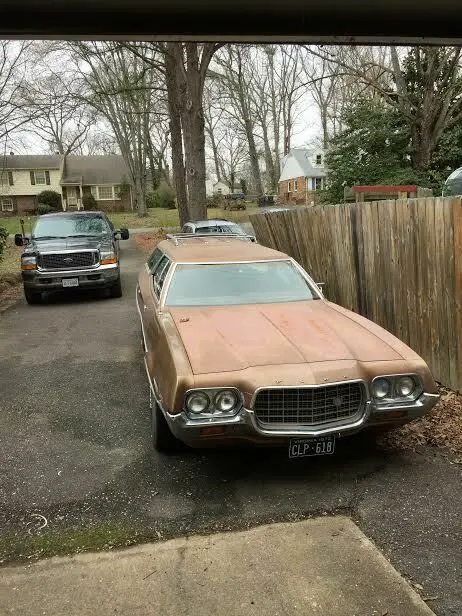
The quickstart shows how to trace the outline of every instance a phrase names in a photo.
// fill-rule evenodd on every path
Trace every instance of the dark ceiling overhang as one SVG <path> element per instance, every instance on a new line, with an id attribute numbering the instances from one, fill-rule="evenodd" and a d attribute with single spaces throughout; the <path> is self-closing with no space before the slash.
<path id="1" fill-rule="evenodd" d="M 3 38 L 73 38 L 116 39 L 256 41 L 355 43 L 409 43 L 460 44 L 462 40 L 461 24 L 462 0 L 445 0 L 426 2 L 422 0 L 381 0 L 377 1 L 343 0 L 304 0 L 162 0 L 3 0 L 0 34 Z"/>

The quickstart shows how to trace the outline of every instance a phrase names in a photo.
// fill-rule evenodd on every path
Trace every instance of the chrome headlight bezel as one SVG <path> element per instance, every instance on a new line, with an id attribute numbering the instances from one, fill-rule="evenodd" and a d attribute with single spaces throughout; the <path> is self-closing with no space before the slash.
<path id="1" fill-rule="evenodd" d="M 185 393 L 183 408 L 190 419 L 204 419 L 217 420 L 225 418 L 233 417 L 243 408 L 243 398 L 242 394 L 237 388 L 231 387 L 219 387 L 215 388 L 201 388 L 189 390 Z M 193 396 L 204 395 L 209 401 L 207 406 L 203 411 L 197 412 L 193 412 L 190 407 L 190 402 Z M 235 398 L 235 403 L 232 408 L 227 410 L 219 407 L 219 398 L 226 394 L 232 394 Z"/>
<path id="2" fill-rule="evenodd" d="M 371 392 L 373 401 L 376 406 L 390 405 L 394 405 L 402 403 L 411 403 L 416 401 L 423 393 L 423 387 L 421 377 L 414 373 L 405 373 L 401 374 L 379 375 L 374 378 L 371 383 Z M 384 397 L 378 397 L 375 392 L 374 385 L 377 381 L 386 380 L 390 385 L 389 391 Z M 407 394 L 403 394 L 400 388 L 401 381 L 411 379 L 413 380 L 414 386 L 413 390 Z"/>

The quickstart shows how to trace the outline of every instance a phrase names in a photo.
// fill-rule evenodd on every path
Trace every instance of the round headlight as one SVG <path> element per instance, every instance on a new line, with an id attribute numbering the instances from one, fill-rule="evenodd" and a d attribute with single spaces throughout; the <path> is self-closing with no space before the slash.
<path id="1" fill-rule="evenodd" d="M 210 400 L 208 396 L 203 392 L 194 392 L 189 394 L 186 400 L 186 407 L 189 412 L 199 414 L 197 413 L 202 413 L 207 410 L 210 404 Z"/>
<path id="2" fill-rule="evenodd" d="M 238 397 L 236 393 L 232 390 L 227 390 L 220 392 L 215 396 L 214 403 L 218 410 L 225 413 L 230 412 L 237 406 L 238 402 Z"/>
<path id="3" fill-rule="evenodd" d="M 381 399 L 385 398 L 389 395 L 391 390 L 391 386 L 390 381 L 384 378 L 377 378 L 373 383 L 373 394 L 375 398 Z"/>
<path id="4" fill-rule="evenodd" d="M 399 379 L 396 384 L 396 391 L 399 397 L 407 397 L 411 395 L 415 391 L 416 385 L 414 379 L 410 376 L 404 376 Z"/>

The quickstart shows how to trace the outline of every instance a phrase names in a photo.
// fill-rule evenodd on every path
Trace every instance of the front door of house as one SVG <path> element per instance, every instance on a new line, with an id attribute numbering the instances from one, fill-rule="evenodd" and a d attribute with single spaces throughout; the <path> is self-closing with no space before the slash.
<path id="1" fill-rule="evenodd" d="M 73 186 L 68 186 L 66 190 L 67 190 L 67 202 L 68 206 L 76 206 L 78 205 L 77 198 L 77 187 Z"/>

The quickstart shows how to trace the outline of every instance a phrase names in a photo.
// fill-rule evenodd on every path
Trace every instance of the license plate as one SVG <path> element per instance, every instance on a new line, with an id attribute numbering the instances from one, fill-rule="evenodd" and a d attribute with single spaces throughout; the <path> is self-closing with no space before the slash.
<path id="1" fill-rule="evenodd" d="M 296 458 L 310 456 L 333 454 L 335 449 L 335 434 L 311 438 L 303 438 L 291 439 L 289 445 L 289 458 Z"/>
<path id="2" fill-rule="evenodd" d="M 65 287 L 78 287 L 79 285 L 79 279 L 77 278 L 69 278 L 65 279 L 62 279 L 62 286 Z"/>

